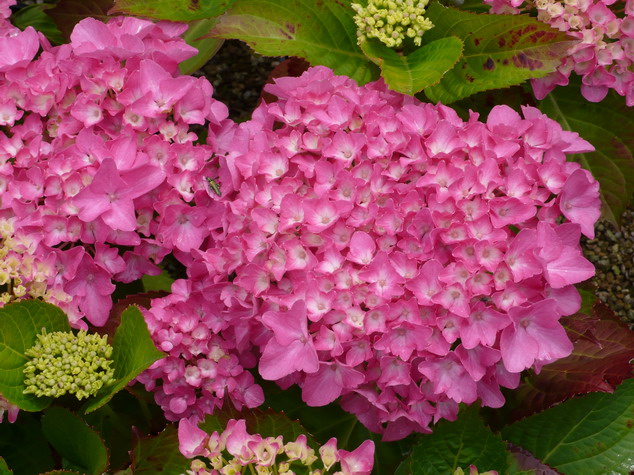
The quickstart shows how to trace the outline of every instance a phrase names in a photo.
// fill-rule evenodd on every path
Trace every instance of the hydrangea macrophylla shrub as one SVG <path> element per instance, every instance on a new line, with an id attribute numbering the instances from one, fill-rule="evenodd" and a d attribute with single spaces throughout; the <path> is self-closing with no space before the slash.
<path id="1" fill-rule="evenodd" d="M 332 438 L 318 450 L 319 456 L 308 446 L 306 435 L 301 435 L 293 442 L 289 441 L 285 443 L 282 436 L 265 438 L 258 434 L 251 435 L 247 432 L 245 420 L 230 420 L 222 433 L 215 432 L 208 434 L 187 419 L 181 419 L 178 430 L 180 452 L 188 458 L 199 457 L 191 462 L 191 470 L 187 472 L 192 475 L 204 475 L 220 473 L 275 473 L 284 474 L 308 469 L 310 474 L 359 475 L 370 475 L 374 464 L 374 443 L 368 439 L 352 452 L 337 449 L 337 438 Z M 332 472 L 336 467 L 341 470 Z"/>
<path id="2" fill-rule="evenodd" d="M 492 12 L 517 14 L 529 9 L 536 8 L 539 19 L 553 27 L 566 32 L 577 41 L 573 45 L 557 70 L 544 78 L 532 80 L 533 88 L 538 99 L 542 99 L 558 85 L 566 86 L 573 71 L 582 77 L 581 93 L 588 101 L 597 102 L 603 101 L 610 88 L 625 97 L 627 106 L 634 106 L 634 74 L 631 67 L 634 61 L 634 0 L 576 0 L 561 2 L 550 0 L 540 0 L 526 3 L 522 0 L 484 0 L 492 6 Z"/>
<path id="3" fill-rule="evenodd" d="M 0 282 L 12 281 L 14 292 L 2 298 L 41 297 L 65 309 L 74 327 L 101 326 L 106 322 L 112 304 L 113 282 L 131 283 L 146 274 L 159 274 L 158 264 L 169 252 L 187 260 L 190 250 L 203 244 L 215 226 L 216 207 L 204 176 L 214 173 L 210 160 L 216 148 L 216 132 L 228 126 L 226 107 L 211 98 L 213 88 L 206 79 L 178 75 L 177 64 L 196 53 L 179 36 L 187 26 L 166 22 L 155 23 L 133 18 L 116 18 L 105 24 L 90 18 L 79 23 L 72 32 L 70 44 L 52 48 L 43 37 L 32 37 L 29 29 L 21 33 L 6 25 L 1 29 L 2 51 L 12 51 L 0 59 L 0 216 L 2 264 Z M 195 145 L 198 136 L 189 130 L 191 125 L 210 122 L 208 145 Z"/>
<path id="4" fill-rule="evenodd" d="M 594 275 L 593 266 L 583 257 L 578 243 L 581 232 L 591 238 L 600 207 L 597 182 L 576 163 L 566 161 L 567 154 L 593 150 L 591 145 L 533 108 L 523 108 L 523 118 L 507 106 L 497 106 L 483 123 L 474 112 L 466 123 L 451 109 L 391 92 L 380 81 L 363 87 L 322 67 L 315 67 L 298 78 L 282 78 L 265 88 L 280 99 L 273 104 L 262 104 L 235 133 L 231 150 L 221 163 L 220 180 L 227 209 L 215 247 L 193 253 L 191 287 L 205 281 L 220 285 L 213 300 L 243 311 L 225 318 L 204 317 L 226 327 L 224 340 L 232 340 L 236 357 L 253 366 L 253 346 L 260 347 L 259 375 L 285 387 L 299 383 L 308 406 L 323 406 L 342 396 L 342 406 L 387 440 L 401 438 L 413 430 L 426 432 L 432 420 L 455 417 L 459 403 L 481 402 L 496 408 L 504 402 L 499 386 L 516 387 L 520 371 L 567 356 L 573 348 L 558 320 L 578 310 L 581 301 L 573 285 Z M 188 332 L 169 333 L 173 325 L 164 322 L 164 341 L 168 345 Z M 171 322 L 159 307 L 151 311 L 155 321 Z"/>

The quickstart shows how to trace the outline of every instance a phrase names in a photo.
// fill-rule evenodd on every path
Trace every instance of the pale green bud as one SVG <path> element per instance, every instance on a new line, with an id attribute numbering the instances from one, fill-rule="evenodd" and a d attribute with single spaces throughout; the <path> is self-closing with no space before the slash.
<path id="1" fill-rule="evenodd" d="M 420 46 L 423 33 L 433 27 L 432 22 L 423 16 L 429 0 L 418 1 L 415 5 L 413 0 L 369 0 L 366 7 L 356 3 L 351 4 L 352 8 L 356 13 L 354 19 L 357 29 L 357 43 L 361 44 L 368 39 L 375 38 L 392 48 L 401 48 L 404 39 L 410 38 L 416 46 Z"/>
<path id="2" fill-rule="evenodd" d="M 76 334 L 72 332 L 54 332 L 49 334 L 43 329 L 42 333 L 37 336 L 37 341 L 34 346 L 26 351 L 25 355 L 31 359 L 27 362 L 23 371 L 25 376 L 25 394 L 31 393 L 37 396 L 59 397 L 67 393 L 73 394 L 79 399 L 94 395 L 103 387 L 113 382 L 114 369 L 110 357 L 112 353 L 112 347 L 108 344 L 106 335 L 88 334 L 83 330 Z"/>

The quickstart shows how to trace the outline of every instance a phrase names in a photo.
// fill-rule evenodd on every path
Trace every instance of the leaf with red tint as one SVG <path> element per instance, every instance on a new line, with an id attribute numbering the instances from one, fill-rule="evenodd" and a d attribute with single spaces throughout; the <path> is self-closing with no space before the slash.
<path id="1" fill-rule="evenodd" d="M 68 40 L 75 25 L 80 21 L 86 18 L 91 17 L 103 21 L 109 21 L 108 11 L 114 6 L 114 0 L 59 0 L 53 9 L 47 10 L 47 13 L 53 20 L 64 37 Z"/>
<path id="2" fill-rule="evenodd" d="M 559 475 L 562 473 L 543 463 L 529 452 L 520 447 L 513 444 L 508 444 L 507 450 L 510 452 L 509 459 L 511 467 L 508 473 L 531 473 L 535 475 Z"/>
<path id="3" fill-rule="evenodd" d="M 634 332 L 621 322 L 606 305 L 599 303 L 594 306 L 594 316 L 578 314 L 561 320 L 575 346 L 573 353 L 568 357 L 545 366 L 539 374 L 527 377 L 516 393 L 520 405 L 512 414 L 512 421 L 538 412 L 574 396 L 594 392 L 613 392 L 616 386 L 624 380 L 632 377 L 632 366 L 630 362 L 634 357 Z"/>
<path id="4" fill-rule="evenodd" d="M 147 309 L 150 308 L 151 301 L 156 298 L 160 298 L 169 294 L 164 291 L 150 291 L 147 292 L 131 295 L 118 300 L 112 307 L 107 323 L 103 327 L 94 328 L 94 331 L 102 335 L 107 334 L 109 341 L 111 341 L 121 321 L 121 314 L 131 305 L 136 305 Z"/>

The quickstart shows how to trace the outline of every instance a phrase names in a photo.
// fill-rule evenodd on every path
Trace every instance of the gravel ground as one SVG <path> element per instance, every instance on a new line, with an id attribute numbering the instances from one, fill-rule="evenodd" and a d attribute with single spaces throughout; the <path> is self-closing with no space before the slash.
<path id="1" fill-rule="evenodd" d="M 634 206 L 631 206 L 622 217 L 622 224 L 619 230 L 608 221 L 600 221 L 596 227 L 596 235 L 594 240 L 586 240 L 583 244 L 585 256 L 596 266 L 596 274 L 593 280 L 597 288 L 597 297 L 611 307 L 622 319 L 634 326 Z"/>
<path id="2" fill-rule="evenodd" d="M 598 298 L 605 302 L 625 321 L 634 326 L 634 206 L 629 208 L 623 217 L 620 230 L 607 221 L 600 221 L 597 226 L 595 240 L 582 240 L 584 254 L 597 268 L 593 282 L 596 286 Z M 252 53 L 249 47 L 240 41 L 228 40 L 218 53 L 199 73 L 207 76 L 214 86 L 214 97 L 228 105 L 231 119 L 242 121 L 248 119 L 253 109 L 257 106 L 262 88 L 271 72 L 280 62 L 280 58 L 263 57 Z"/>

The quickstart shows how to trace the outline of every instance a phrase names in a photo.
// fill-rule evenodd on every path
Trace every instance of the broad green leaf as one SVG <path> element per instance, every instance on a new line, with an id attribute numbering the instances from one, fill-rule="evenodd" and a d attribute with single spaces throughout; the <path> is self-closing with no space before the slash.
<path id="1" fill-rule="evenodd" d="M 622 214 L 631 201 L 634 189 L 634 114 L 625 104 L 625 100 L 612 91 L 608 95 L 601 103 L 591 103 L 581 99 L 577 81 L 571 81 L 572 85 L 565 87 L 558 87 L 541 102 L 540 109 L 561 124 L 564 129 L 578 132 L 582 138 L 590 142 L 595 148 L 596 152 L 574 155 L 573 159 L 577 161 L 599 181 L 603 205 L 602 212 L 604 218 L 618 225 Z"/>
<path id="2" fill-rule="evenodd" d="M 462 55 L 462 41 L 456 37 L 450 36 L 426 44 L 418 48 L 413 52 L 407 55 L 400 55 L 379 41 L 369 40 L 364 42 L 361 48 L 368 58 L 381 68 L 381 75 L 390 89 L 407 94 L 414 94 L 439 82 L 444 74 L 453 67 Z"/>
<path id="3" fill-rule="evenodd" d="M 114 375 L 115 381 L 112 385 L 106 387 L 93 398 L 88 401 L 84 409 L 86 413 L 90 413 L 110 401 L 114 394 L 124 388 L 134 378 L 156 361 L 165 356 L 154 345 L 144 319 L 138 307 L 131 306 L 121 314 L 121 321 L 113 339 L 113 365 L 115 369 Z"/>
<path id="4" fill-rule="evenodd" d="M 50 304 L 37 300 L 27 300 L 7 305 L 0 309 L 0 394 L 11 403 L 26 411 L 39 411 L 48 406 L 52 398 L 44 397 L 37 397 L 32 394 L 22 394 L 25 389 L 23 369 L 29 358 L 24 353 L 35 344 L 37 334 L 41 333 L 43 328 L 48 332 L 63 331 L 69 331 L 70 328 L 67 317 L 62 310 Z"/>
<path id="5" fill-rule="evenodd" d="M 519 388 L 515 391 L 515 395 L 521 403 L 519 407 L 514 413 L 514 419 L 524 417 L 547 408 L 574 396 L 597 391 L 612 392 L 624 380 L 633 377 L 631 361 L 634 357 L 634 332 L 617 319 L 601 318 L 596 314 L 592 316 L 578 314 L 570 317 L 565 317 L 562 321 L 574 345 L 572 355 L 544 366 L 540 373 L 528 376 Z"/>
<path id="6" fill-rule="evenodd" d="M 9 468 L 6 462 L 3 457 L 0 457 L 0 475 L 12 475 L 13 471 L 9 469 Z"/>
<path id="7" fill-rule="evenodd" d="M 216 17 L 222 14 L 236 0 L 115 0 L 115 4 L 110 13 L 125 14 L 163 20 L 186 22 L 203 19 Z"/>
<path id="8" fill-rule="evenodd" d="M 12 424 L 4 422 L 0 424 L 0 452 L 15 475 L 30 475 L 42 473 L 53 469 L 54 465 L 51 450 L 44 436 L 40 425 L 35 415 L 27 413 L 21 413 L 17 422 Z"/>
<path id="9" fill-rule="evenodd" d="M 171 286 L 174 281 L 170 276 L 167 271 L 162 271 L 161 274 L 155 276 L 145 275 L 141 278 L 145 292 L 156 291 L 162 291 L 171 292 Z"/>
<path id="10" fill-rule="evenodd" d="M 19 10 L 10 17 L 11 22 L 17 27 L 23 30 L 27 27 L 30 26 L 43 33 L 52 44 L 62 44 L 64 40 L 61 33 L 50 16 L 45 11 L 52 8 L 54 5 L 46 4 L 29 5 Z"/>
<path id="11" fill-rule="evenodd" d="M 137 440 L 134 448 L 131 453 L 132 463 L 131 472 L 135 474 L 147 474 L 151 475 L 159 473 L 165 475 L 179 475 L 184 473 L 190 468 L 191 462 L 180 453 L 177 431 L 175 425 L 169 425 L 166 429 L 156 436 Z"/>
<path id="12" fill-rule="evenodd" d="M 360 84 L 364 84 L 379 77 L 379 69 L 365 56 L 356 44 L 356 26 L 352 18 L 353 13 L 348 4 L 337 0 L 240 0 L 220 18 L 212 31 L 213 36 L 226 39 L 238 39 L 247 43 L 258 53 L 270 56 L 297 56 L 305 59 L 313 65 L 323 65 L 332 69 L 336 74 L 349 76 Z"/>
<path id="13" fill-rule="evenodd" d="M 100 475 L 108 468 L 108 455 L 107 450 L 101 437 L 76 415 L 64 408 L 53 406 L 45 410 L 41 422 L 43 431 L 49 443 L 66 462 L 63 467 L 67 469 L 76 470 L 89 475 Z"/>
<path id="14" fill-rule="evenodd" d="M 214 431 L 223 432 L 230 419 L 245 419 L 247 427 L 247 431 L 252 434 L 256 433 L 266 437 L 272 437 L 283 436 L 285 442 L 293 441 L 300 435 L 304 433 L 307 437 L 309 445 L 315 446 L 318 445 L 305 428 L 297 421 L 290 419 L 287 415 L 282 412 L 276 412 L 272 410 L 247 409 L 240 411 L 236 411 L 232 406 L 227 406 L 226 408 L 212 415 L 208 415 L 199 427 L 209 433 Z"/>
<path id="15" fill-rule="evenodd" d="M 484 423 L 478 413 L 477 407 L 473 406 L 460 412 L 457 421 L 453 422 L 443 421 L 435 426 L 432 434 L 420 436 L 410 455 L 403 462 L 397 471 L 397 475 L 452 475 L 457 468 L 468 470 L 470 465 L 476 466 L 480 472 L 491 470 L 496 470 L 500 473 L 507 473 L 508 464 L 507 459 L 506 445 L 498 435 L 493 433 Z"/>
<path id="16" fill-rule="evenodd" d="M 385 442 L 381 441 L 381 435 L 371 432 L 361 424 L 355 415 L 345 412 L 338 402 L 319 407 L 307 407 L 301 396 L 301 391 L 296 385 L 283 391 L 274 383 L 266 381 L 260 381 L 266 396 L 264 405 L 277 412 L 282 412 L 292 419 L 299 419 L 301 423 L 319 444 L 324 444 L 332 437 L 336 437 L 338 448 L 350 451 L 354 450 L 367 439 L 372 439 L 375 444 L 375 461 L 372 475 L 393 475 L 396 468 L 402 460 L 402 454 L 408 450 L 411 437 L 397 442 Z"/>
<path id="17" fill-rule="evenodd" d="M 74 26 L 80 21 L 90 17 L 106 22 L 111 18 L 108 15 L 108 11 L 113 5 L 113 0 L 59 0 L 54 7 L 47 11 L 55 23 L 65 39 L 69 39 Z"/>
<path id="18" fill-rule="evenodd" d="M 423 43 L 431 42 L 449 36 L 456 36 L 464 42 L 463 57 L 451 70 L 444 75 L 440 83 L 425 90 L 427 97 L 433 101 L 449 103 L 481 91 L 508 87 L 519 84 L 528 79 L 542 77 L 555 69 L 571 44 L 570 39 L 566 34 L 553 29 L 544 23 L 523 15 L 500 15 L 478 14 L 441 6 L 437 1 L 429 6 L 426 16 L 436 25 L 423 36 Z"/>
<path id="19" fill-rule="evenodd" d="M 134 433 L 151 434 L 156 433 L 164 428 L 163 412 L 155 403 L 143 400 L 147 395 L 141 387 L 135 388 L 136 394 L 142 394 L 137 398 L 127 390 L 119 391 L 109 403 L 82 417 L 86 422 L 99 433 L 108 448 L 110 459 L 110 470 L 122 469 L 128 467 L 130 463 L 130 451 L 133 447 Z"/>
<path id="20" fill-rule="evenodd" d="M 213 19 L 206 19 L 190 22 L 189 27 L 182 38 L 190 45 L 199 50 L 197 55 L 179 64 L 180 74 L 188 75 L 198 70 L 208 62 L 218 51 L 225 40 L 214 38 L 204 38 L 215 24 L 217 20 Z M 148 288 L 143 281 L 146 290 L 165 290 L 169 291 L 171 289 Z M 161 277 L 159 276 L 146 276 L 149 277 Z M 163 274 L 168 274 L 164 270 Z"/>
<path id="21" fill-rule="evenodd" d="M 555 468 L 565 474 L 630 474 L 634 467 L 634 379 L 628 379 L 613 394 L 595 393 L 570 400 L 508 426 L 501 431 L 505 439 L 527 450 L 544 463 Z"/>

